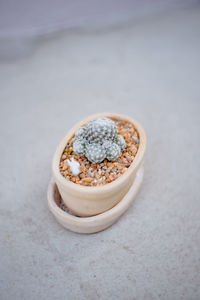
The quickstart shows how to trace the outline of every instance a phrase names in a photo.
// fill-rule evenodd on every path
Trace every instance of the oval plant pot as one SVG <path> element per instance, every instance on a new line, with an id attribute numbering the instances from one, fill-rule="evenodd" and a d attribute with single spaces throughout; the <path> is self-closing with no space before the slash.
<path id="1" fill-rule="evenodd" d="M 145 133 L 140 124 L 131 118 L 120 114 L 106 112 L 89 116 L 78 123 L 70 129 L 59 145 L 54 155 L 52 164 L 53 176 L 61 196 L 66 205 L 75 215 L 84 217 L 97 215 L 106 211 L 113 207 L 122 199 L 129 189 L 135 179 L 136 173 L 143 161 L 146 144 L 146 138 Z M 68 141 L 73 135 L 77 129 L 89 121 L 99 117 L 107 117 L 112 119 L 123 120 L 127 121 L 133 124 L 137 131 L 140 139 L 138 151 L 133 161 L 127 171 L 111 183 L 106 184 L 102 186 L 83 186 L 72 182 L 61 175 L 59 168 L 60 158 Z"/>

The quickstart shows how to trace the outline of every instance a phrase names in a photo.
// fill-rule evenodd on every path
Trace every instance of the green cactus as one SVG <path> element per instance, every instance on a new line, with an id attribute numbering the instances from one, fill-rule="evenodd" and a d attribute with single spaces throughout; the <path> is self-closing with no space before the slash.
<path id="1" fill-rule="evenodd" d="M 109 160 L 116 160 L 120 156 L 121 150 L 125 148 L 126 144 L 124 138 L 120 135 L 117 134 L 117 129 L 114 121 L 110 119 L 106 118 L 97 118 L 97 119 L 90 121 L 84 126 L 79 128 L 75 133 L 75 137 L 73 143 L 73 149 L 76 154 L 81 155 L 85 155 L 90 162 L 97 163 L 102 162 L 106 158 Z"/>
<path id="2" fill-rule="evenodd" d="M 106 153 L 106 158 L 111 161 L 111 160 L 115 160 L 120 156 L 121 150 L 120 146 L 113 142 L 109 141 L 105 141 L 103 144 L 104 149 L 105 147 Z"/>
<path id="3" fill-rule="evenodd" d="M 115 137 L 117 133 L 115 122 L 107 118 L 99 118 L 95 120 L 88 122 L 86 125 L 87 138 L 89 142 L 95 142 L 100 143 L 105 140 L 113 140 Z"/>
<path id="4" fill-rule="evenodd" d="M 85 142 L 82 138 L 80 141 L 79 139 L 75 139 L 73 143 L 73 149 L 76 154 L 81 155 L 85 155 L 86 140 Z"/>
<path id="5" fill-rule="evenodd" d="M 75 137 L 78 139 L 80 139 L 84 138 L 85 134 L 85 127 L 80 127 L 75 133 Z"/>
<path id="6" fill-rule="evenodd" d="M 114 138 L 116 139 L 114 140 L 117 145 L 122 149 L 124 149 L 126 147 L 126 143 L 123 137 L 124 136 L 118 135 Z"/>
<path id="7" fill-rule="evenodd" d="M 90 143 L 92 144 L 88 144 L 86 148 L 85 155 L 89 161 L 93 163 L 97 163 L 101 162 L 105 159 L 106 155 L 106 151 L 105 150 L 101 145 L 102 144 L 94 143 Z"/>

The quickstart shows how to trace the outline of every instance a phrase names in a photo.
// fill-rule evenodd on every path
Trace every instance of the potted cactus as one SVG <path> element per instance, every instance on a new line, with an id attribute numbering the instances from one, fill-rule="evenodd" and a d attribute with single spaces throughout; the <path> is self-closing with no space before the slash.
<path id="1" fill-rule="evenodd" d="M 75 136 L 73 144 L 73 151 L 78 155 L 85 155 L 88 160 L 93 163 L 101 163 L 104 159 L 108 159 L 110 161 L 114 161 L 120 156 L 121 150 L 125 148 L 126 144 L 124 139 L 122 135 L 117 134 L 117 130 L 116 125 L 114 121 L 108 118 L 100 117 L 93 120 L 89 121 L 86 125 L 81 127 L 75 132 Z"/>
<path id="2" fill-rule="evenodd" d="M 102 113 L 88 117 L 74 126 L 67 134 L 58 147 L 53 159 L 53 175 L 59 191 L 62 198 L 67 207 L 77 216 L 91 216 L 99 214 L 110 209 L 118 203 L 128 191 L 134 180 L 137 171 L 143 160 L 145 148 L 145 134 L 141 126 L 135 121 L 128 117 L 112 113 Z"/>

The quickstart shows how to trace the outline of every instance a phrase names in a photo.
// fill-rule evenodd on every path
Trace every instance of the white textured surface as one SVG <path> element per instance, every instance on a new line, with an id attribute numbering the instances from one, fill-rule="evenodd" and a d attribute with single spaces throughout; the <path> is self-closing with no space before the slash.
<path id="1" fill-rule="evenodd" d="M 1 300 L 45 299 L 115 299 L 129 300 L 136 299 L 178 299 L 192 300 L 200 298 L 199 284 L 200 280 L 200 220 L 199 173 L 200 161 L 199 157 L 200 71 L 200 10 L 196 8 L 161 16 L 117 29 L 92 34 L 79 32 L 61 36 L 41 43 L 32 55 L 16 62 L 0 64 L 0 116 L 1 124 L 0 128 L 1 144 L 0 194 L 1 218 L 0 282 Z M 142 188 L 131 208 L 114 226 L 103 232 L 92 235 L 79 235 L 63 229 L 55 220 L 47 208 L 46 190 L 51 174 L 50 166 L 53 153 L 59 141 L 73 124 L 89 114 L 101 111 L 114 111 L 130 115 L 142 123 L 146 130 L 148 141 L 145 165 L 145 176 Z"/>

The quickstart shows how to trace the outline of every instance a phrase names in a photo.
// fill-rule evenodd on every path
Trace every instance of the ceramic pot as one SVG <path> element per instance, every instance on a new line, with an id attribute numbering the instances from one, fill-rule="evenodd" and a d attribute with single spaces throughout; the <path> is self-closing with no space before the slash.
<path id="1" fill-rule="evenodd" d="M 58 146 L 53 158 L 52 168 L 53 172 L 53 176 L 61 196 L 66 205 L 75 215 L 87 217 L 88 216 L 93 216 L 104 212 L 114 207 L 122 199 L 129 189 L 135 179 L 136 173 L 143 161 L 146 144 L 146 138 L 145 133 L 140 124 L 131 118 L 120 114 L 112 113 L 100 113 L 98 114 L 92 115 L 84 119 L 71 128 Z M 60 159 L 66 145 L 77 129 L 89 121 L 99 117 L 107 117 L 113 119 L 124 120 L 132 123 L 138 132 L 140 141 L 137 153 L 133 161 L 127 171 L 118 178 L 112 182 L 101 186 L 83 186 L 72 182 L 63 177 L 60 172 L 59 167 Z"/>

